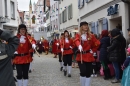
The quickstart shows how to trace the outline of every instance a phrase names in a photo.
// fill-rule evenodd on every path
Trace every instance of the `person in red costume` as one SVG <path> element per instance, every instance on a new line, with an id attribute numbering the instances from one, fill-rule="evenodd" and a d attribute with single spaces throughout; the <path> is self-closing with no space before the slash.
<path id="1" fill-rule="evenodd" d="M 22 24 L 20 24 L 18 28 L 18 32 L 17 37 L 20 39 L 20 43 L 17 49 L 14 54 L 15 54 L 15 58 L 13 59 L 13 63 L 16 65 L 17 77 L 18 86 L 27 86 L 28 84 L 28 74 L 30 62 L 32 62 L 33 58 L 32 60 L 32 57 L 30 53 L 30 51 L 33 47 L 34 50 L 36 47 L 35 40 L 30 36 L 27 34 L 27 30 L 26 25 Z"/>
<path id="2" fill-rule="evenodd" d="M 86 22 L 81 22 L 80 25 L 80 30 L 78 34 L 76 34 L 75 39 L 74 41 L 76 45 L 78 48 L 77 55 L 76 59 L 78 63 L 80 71 L 80 82 L 81 86 L 90 86 L 90 82 L 91 80 L 90 78 L 91 74 L 92 62 L 95 61 L 94 56 L 92 56 L 96 54 L 95 53 L 97 50 L 100 44 L 100 43 L 95 37 L 93 34 L 92 35 L 88 26 L 88 23 Z"/>
<path id="3" fill-rule="evenodd" d="M 66 76 L 67 75 L 67 71 L 68 73 L 68 77 L 71 77 L 72 61 L 73 49 L 72 51 L 73 47 L 73 41 L 70 37 L 69 33 L 66 29 L 64 32 L 64 37 L 61 42 L 61 51 L 63 55 L 64 69 L 64 76 Z M 68 71 L 67 69 L 67 64 L 68 66 Z"/>
<path id="4" fill-rule="evenodd" d="M 52 53 L 55 55 L 54 58 L 57 58 L 57 48 L 58 50 L 56 43 L 57 45 L 58 39 L 57 41 L 56 36 L 53 41 L 52 48 Z"/>
<path id="5" fill-rule="evenodd" d="M 43 41 L 44 49 L 47 56 L 49 48 L 49 43 L 45 38 Z"/>

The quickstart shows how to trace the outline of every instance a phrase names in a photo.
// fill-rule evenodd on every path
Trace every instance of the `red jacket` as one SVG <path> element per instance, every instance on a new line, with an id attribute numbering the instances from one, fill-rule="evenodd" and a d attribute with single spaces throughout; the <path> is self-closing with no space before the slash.
<path id="1" fill-rule="evenodd" d="M 45 51 L 49 49 L 49 43 L 46 39 L 45 41 L 44 39 L 43 44 Z"/>
<path id="2" fill-rule="evenodd" d="M 56 43 L 59 41 L 56 39 L 53 40 L 52 49 L 52 53 L 56 54 L 57 52 L 58 47 L 57 47 Z"/>
<path id="3" fill-rule="evenodd" d="M 73 54 L 73 50 L 69 47 L 71 46 L 73 48 L 74 47 L 73 42 L 73 40 L 71 39 L 69 39 L 69 43 L 66 43 L 64 38 L 63 40 L 62 38 L 61 44 L 61 48 L 63 48 L 64 52 L 63 50 L 63 55 L 69 54 Z"/>
<path id="4" fill-rule="evenodd" d="M 23 38 L 27 41 L 24 43 L 20 43 L 16 51 L 19 53 L 17 54 L 26 54 L 24 53 L 28 54 L 24 56 L 17 56 L 13 59 L 13 63 L 16 64 L 24 64 L 32 62 L 33 59 L 32 58 L 30 54 L 30 50 L 32 49 L 32 44 L 35 44 L 35 40 L 30 36 L 26 35 L 25 37 L 27 38 Z M 17 36 L 20 40 L 21 35 L 19 34 Z"/>
<path id="5" fill-rule="evenodd" d="M 90 49 L 94 52 L 96 52 L 100 44 L 100 41 L 96 39 L 94 35 L 91 34 L 91 36 L 89 38 L 87 33 L 87 41 L 84 41 L 82 45 L 80 42 L 80 37 L 81 39 L 80 34 L 76 34 L 75 40 L 74 41 L 77 47 L 80 45 L 83 47 L 83 51 L 89 51 Z M 95 61 L 95 60 L 92 53 L 89 52 L 85 54 L 82 54 L 82 60 L 85 62 L 91 62 Z M 81 57 L 80 53 L 78 53 L 76 59 L 77 61 L 81 61 Z"/>

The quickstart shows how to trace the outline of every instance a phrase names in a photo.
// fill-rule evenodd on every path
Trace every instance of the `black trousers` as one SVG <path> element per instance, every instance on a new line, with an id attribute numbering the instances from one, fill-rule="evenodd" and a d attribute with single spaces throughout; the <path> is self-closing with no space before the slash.
<path id="1" fill-rule="evenodd" d="M 62 53 L 57 54 L 59 55 L 59 62 L 62 62 Z"/>
<path id="2" fill-rule="evenodd" d="M 17 79 L 28 79 L 28 74 L 30 63 L 26 64 L 16 64 L 17 75 Z"/>
<path id="3" fill-rule="evenodd" d="M 72 64 L 72 54 L 66 54 L 68 55 L 64 55 L 63 58 L 64 66 L 68 66 L 66 65 L 71 66 Z"/>
<path id="4" fill-rule="evenodd" d="M 92 64 L 92 69 L 91 73 L 94 74 L 97 74 L 97 64 L 98 63 L 94 62 Z M 93 72 L 94 69 L 94 73 Z"/>
<path id="5" fill-rule="evenodd" d="M 80 76 L 89 78 L 91 76 L 92 64 L 91 62 L 82 62 L 84 63 L 78 62 L 79 67 L 80 71 Z"/>

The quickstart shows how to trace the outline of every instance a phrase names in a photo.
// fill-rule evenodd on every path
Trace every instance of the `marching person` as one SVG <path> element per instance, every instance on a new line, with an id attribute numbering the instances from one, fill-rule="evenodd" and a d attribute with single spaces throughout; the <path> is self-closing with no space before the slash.
<path id="1" fill-rule="evenodd" d="M 0 28 L 0 39 L 4 40 L 8 43 L 3 43 L 1 40 L 0 45 L 0 86 L 16 86 L 15 83 L 13 75 L 13 70 L 11 61 L 15 51 L 17 48 L 19 44 L 19 39 L 15 36 L 10 35 L 12 34 L 6 33 L 4 30 L 3 32 Z"/>
<path id="2" fill-rule="evenodd" d="M 70 37 L 69 33 L 66 29 L 64 32 L 64 37 L 61 42 L 61 51 L 63 56 L 64 66 L 64 76 L 66 76 L 67 75 L 67 71 L 68 73 L 68 77 L 71 77 L 72 61 L 73 49 L 72 51 L 73 47 L 73 41 Z M 68 71 L 67 69 L 67 64 L 68 66 Z"/>
<path id="3" fill-rule="evenodd" d="M 64 66 L 63 61 L 61 50 L 61 45 L 60 45 L 62 40 L 64 36 L 64 33 L 61 33 L 61 36 L 57 43 L 58 50 L 57 50 L 59 57 L 60 67 L 61 65 L 60 71 L 64 70 Z"/>
<path id="4" fill-rule="evenodd" d="M 33 38 L 27 34 L 27 29 L 25 25 L 24 24 L 20 24 L 18 28 L 18 32 L 17 36 L 20 40 L 20 43 L 16 51 L 15 52 L 15 58 L 13 59 L 13 63 L 16 65 L 17 77 L 18 86 L 27 86 L 28 84 L 28 74 L 30 62 L 32 62 L 33 59 L 32 58 L 29 51 L 33 48 L 34 50 L 36 47 L 36 46 L 35 42 Z"/>
<path id="5" fill-rule="evenodd" d="M 46 55 L 48 55 L 49 47 L 49 43 L 45 38 L 43 41 L 44 46 L 43 44 Z"/>
<path id="6" fill-rule="evenodd" d="M 80 82 L 81 86 L 90 86 L 90 82 L 91 80 L 90 78 L 91 74 L 92 62 L 95 61 L 94 56 L 93 56 L 97 50 L 98 47 L 100 43 L 95 37 L 93 34 L 92 35 L 88 26 L 88 23 L 86 22 L 81 22 L 80 25 L 80 30 L 79 34 L 76 34 L 75 39 L 75 41 L 74 41 L 79 50 L 78 52 L 77 50 L 77 55 L 76 59 L 78 63 L 80 71 Z"/>
<path id="7" fill-rule="evenodd" d="M 54 54 L 54 58 L 57 58 L 57 44 L 58 40 L 56 39 L 56 35 L 53 40 L 52 47 L 52 53 Z"/>

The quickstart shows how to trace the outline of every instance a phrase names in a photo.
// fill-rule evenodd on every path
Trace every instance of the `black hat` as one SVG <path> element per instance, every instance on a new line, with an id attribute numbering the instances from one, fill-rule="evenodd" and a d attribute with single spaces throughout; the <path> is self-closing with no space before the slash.
<path id="1" fill-rule="evenodd" d="M 130 28 L 126 29 L 129 31 L 130 31 Z"/>
<path id="2" fill-rule="evenodd" d="M 64 33 L 66 32 L 70 33 L 66 30 L 65 29 Z"/>
<path id="3" fill-rule="evenodd" d="M 18 28 L 18 33 L 20 33 L 20 29 L 24 28 L 26 31 L 27 33 L 27 28 L 25 24 L 20 24 Z"/>
<path id="4" fill-rule="evenodd" d="M 88 25 L 89 24 L 85 21 L 80 23 L 80 27 L 84 25 Z"/>

